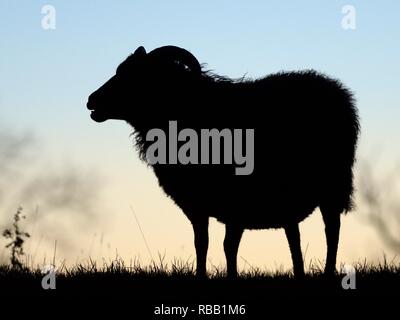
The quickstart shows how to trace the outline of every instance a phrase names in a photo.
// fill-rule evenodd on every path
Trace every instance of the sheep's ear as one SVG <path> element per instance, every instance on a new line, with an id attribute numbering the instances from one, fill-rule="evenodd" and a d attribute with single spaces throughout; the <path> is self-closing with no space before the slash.
<path id="1" fill-rule="evenodd" d="M 142 56 L 146 55 L 146 51 L 144 47 L 142 46 L 141 46 L 137 48 L 134 53 L 134 56 Z"/>

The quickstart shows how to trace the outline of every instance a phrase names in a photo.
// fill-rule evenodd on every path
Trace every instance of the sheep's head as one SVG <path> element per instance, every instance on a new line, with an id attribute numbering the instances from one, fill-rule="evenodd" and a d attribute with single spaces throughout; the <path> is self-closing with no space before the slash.
<path id="1" fill-rule="evenodd" d="M 126 120 L 132 123 L 132 118 L 141 115 L 140 110 L 148 109 L 149 104 L 160 102 L 160 98 L 163 94 L 172 95 L 174 91 L 180 90 L 184 90 L 188 83 L 187 79 L 201 76 L 201 66 L 195 57 L 189 52 L 184 49 L 173 46 L 164 46 L 147 53 L 144 47 L 140 47 L 123 62 L 118 67 L 114 76 L 88 97 L 87 109 L 92 110 L 91 118 L 99 123 L 109 119 L 113 119 Z M 148 116 L 152 114 L 150 113 L 142 116 Z"/>

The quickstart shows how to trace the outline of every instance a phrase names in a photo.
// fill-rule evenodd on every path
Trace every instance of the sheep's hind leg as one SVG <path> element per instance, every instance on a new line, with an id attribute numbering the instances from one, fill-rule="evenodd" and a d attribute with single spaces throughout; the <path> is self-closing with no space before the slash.
<path id="1" fill-rule="evenodd" d="M 304 266 L 302 254 L 301 249 L 301 245 L 299 227 L 297 223 L 293 223 L 285 227 L 285 231 L 288 241 L 292 258 L 294 275 L 297 277 L 304 277 Z"/>
<path id="2" fill-rule="evenodd" d="M 200 219 L 191 220 L 194 232 L 194 241 L 196 253 L 196 261 L 197 263 L 196 274 L 198 278 L 206 278 L 206 262 L 208 247 L 209 238 L 208 237 L 208 216 Z"/>
<path id="3" fill-rule="evenodd" d="M 226 257 L 227 265 L 227 274 L 228 278 L 237 278 L 237 254 L 241 238 L 243 233 L 243 229 L 239 227 L 232 225 L 226 224 L 226 232 L 224 242 L 224 249 Z"/>
<path id="4" fill-rule="evenodd" d="M 325 226 L 325 230 L 327 245 L 327 253 L 325 269 L 325 275 L 334 275 L 336 268 L 336 263 L 338 244 L 339 240 L 340 224 L 340 218 L 341 210 L 334 210 L 327 208 L 322 207 L 321 210 L 322 215 Z"/>

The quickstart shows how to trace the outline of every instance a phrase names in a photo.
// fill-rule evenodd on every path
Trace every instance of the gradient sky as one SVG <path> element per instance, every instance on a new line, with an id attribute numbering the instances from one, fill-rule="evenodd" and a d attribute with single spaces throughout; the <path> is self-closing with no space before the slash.
<path id="1" fill-rule="evenodd" d="M 20 132 L 28 130 L 40 139 L 40 151 L 43 164 L 72 163 L 77 166 L 99 171 L 105 178 L 105 191 L 98 205 L 105 210 L 100 214 L 96 233 L 67 235 L 72 239 L 80 239 L 76 249 L 66 250 L 60 254 L 72 259 L 83 254 L 95 237 L 102 233 L 106 234 L 109 252 L 116 248 L 126 259 L 138 254 L 146 260 L 148 255 L 129 206 L 133 206 L 144 230 L 153 254 L 166 251 L 167 257 L 176 256 L 186 258 L 194 255 L 191 226 L 182 213 L 162 194 L 150 169 L 140 162 L 131 145 L 130 128 L 122 122 L 108 121 L 100 125 L 91 121 L 85 106 L 88 95 L 112 75 L 120 62 L 141 44 L 149 51 L 162 45 L 173 44 L 189 49 L 199 60 L 217 73 L 233 77 L 247 76 L 256 77 L 281 70 L 316 69 L 340 79 L 355 92 L 362 122 L 362 134 L 359 156 L 366 157 L 378 149 L 382 152 L 384 167 L 395 162 L 400 157 L 400 99 L 398 95 L 400 80 L 400 22 L 399 18 L 400 2 L 394 0 L 378 1 L 212 1 L 20 1 L 0 1 L 0 124 L 9 130 Z M 354 215 L 345 218 L 339 252 L 339 260 L 349 262 L 367 257 L 374 259 L 389 251 L 379 240 L 371 227 Z M 290 258 L 283 232 L 279 231 L 246 232 L 239 254 L 252 264 L 262 266 L 290 265 Z M 325 250 L 324 236 L 320 216 L 316 214 L 302 223 L 303 237 L 303 250 L 309 244 L 306 260 L 312 258 L 323 259 Z M 223 226 L 213 222 L 210 227 L 211 238 L 210 261 L 215 264 L 223 263 L 222 248 Z M 41 26 L 41 7 L 48 3 L 56 8 L 56 30 L 44 30 Z M 345 30 L 341 27 L 342 7 L 348 3 L 356 8 L 356 30 Z M 106 256 L 106 252 L 99 247 L 97 253 Z M 243 259 L 238 263 L 243 267 Z"/>

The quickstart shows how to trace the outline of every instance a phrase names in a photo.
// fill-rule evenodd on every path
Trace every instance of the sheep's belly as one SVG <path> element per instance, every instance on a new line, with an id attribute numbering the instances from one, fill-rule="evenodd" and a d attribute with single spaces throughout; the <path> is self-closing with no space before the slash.
<path id="1" fill-rule="evenodd" d="M 294 210 L 284 208 L 276 209 L 273 213 L 270 209 L 254 208 L 249 208 L 243 212 L 238 220 L 234 215 L 221 215 L 217 214 L 211 216 L 216 218 L 219 221 L 225 224 L 233 223 L 246 229 L 257 229 L 280 228 L 287 226 L 289 222 L 293 222 L 298 223 L 302 221 L 312 213 L 316 207 L 311 208 Z"/>
<path id="2" fill-rule="evenodd" d="M 190 197 L 171 196 L 191 221 L 193 216 L 203 216 L 214 217 L 219 221 L 226 224 L 234 224 L 246 229 L 255 229 L 278 228 L 284 227 L 290 223 L 299 223 L 312 213 L 319 204 L 317 198 L 311 196 L 307 193 L 303 193 L 299 196 L 298 192 L 291 194 L 291 192 L 282 193 L 275 190 L 267 193 L 268 196 L 264 194 L 264 190 L 254 189 L 248 186 L 247 190 L 237 194 L 218 192 L 209 192 L 193 191 Z"/>
<path id="3" fill-rule="evenodd" d="M 319 204 L 319 195 L 316 189 L 318 185 L 314 177 L 310 175 L 307 180 L 299 179 L 289 180 L 284 176 L 282 180 L 290 183 L 281 184 L 281 174 L 278 178 L 272 174 L 267 174 L 260 176 L 221 176 L 217 167 L 211 175 L 208 170 L 200 170 L 193 175 L 193 169 L 185 171 L 180 168 L 165 168 L 161 167 L 156 170 L 160 185 L 188 217 L 192 221 L 201 216 L 206 217 L 213 217 L 225 224 L 234 224 L 249 229 L 280 228 L 291 223 L 297 223 L 305 219 Z"/>

